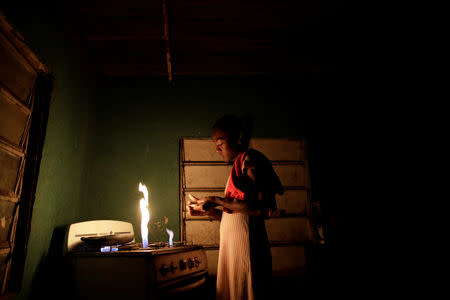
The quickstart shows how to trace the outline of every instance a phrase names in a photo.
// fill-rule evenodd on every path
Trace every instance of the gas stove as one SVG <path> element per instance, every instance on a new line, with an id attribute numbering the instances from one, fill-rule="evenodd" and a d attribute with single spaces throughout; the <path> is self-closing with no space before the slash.
<path id="1" fill-rule="evenodd" d="M 175 242 L 157 242 L 149 244 L 144 249 L 140 243 L 135 243 L 133 227 L 130 223 L 118 221 L 101 220 L 77 223 L 70 225 L 67 236 L 67 257 L 73 271 L 75 299 L 122 299 L 126 298 L 141 299 L 147 299 L 168 294 L 182 294 L 188 291 L 198 289 L 204 285 L 208 274 L 206 253 L 202 246 L 185 241 Z"/>
<path id="2" fill-rule="evenodd" d="M 166 242 L 156 242 L 148 244 L 146 248 L 143 248 L 142 243 L 136 243 L 132 242 L 116 246 L 116 247 L 112 246 L 111 248 L 105 247 L 100 251 L 104 251 L 102 252 L 116 251 L 135 250 L 152 251 L 156 250 L 161 251 L 172 251 L 176 252 L 176 251 L 191 247 L 198 247 L 198 245 L 194 245 L 192 242 L 186 241 L 177 241 L 172 243 Z"/>

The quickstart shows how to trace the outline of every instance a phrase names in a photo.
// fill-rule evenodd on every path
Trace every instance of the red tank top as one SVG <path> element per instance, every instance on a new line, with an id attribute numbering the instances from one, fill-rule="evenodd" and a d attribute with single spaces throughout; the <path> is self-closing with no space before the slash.
<path id="1" fill-rule="evenodd" d="M 226 189 L 225 198 L 234 198 L 238 200 L 245 201 L 249 201 L 245 199 L 245 192 L 248 188 L 244 185 L 249 183 L 244 177 L 247 175 L 243 173 L 244 162 L 247 152 L 243 152 L 238 154 L 233 164 L 228 182 Z M 273 185 L 272 186 L 274 193 L 282 194 L 282 187 L 276 174 L 271 167 L 272 173 L 268 173 L 267 177 L 268 176 L 272 176 L 269 185 Z M 268 201 L 271 203 L 263 203 L 263 208 L 265 217 L 267 218 L 271 216 L 272 212 L 276 210 L 277 208 L 275 197 L 264 201 Z M 229 213 L 236 213 L 238 212 L 224 207 L 222 211 Z"/>
<path id="2" fill-rule="evenodd" d="M 245 175 L 242 171 L 243 163 L 245 156 L 246 152 L 241 152 L 243 153 L 239 153 L 235 160 L 232 168 L 226 189 L 225 198 L 234 198 L 240 200 L 244 200 L 245 193 L 236 185 L 239 180 L 239 178 Z M 235 213 L 237 212 L 224 207 L 223 210 L 228 213 Z"/>

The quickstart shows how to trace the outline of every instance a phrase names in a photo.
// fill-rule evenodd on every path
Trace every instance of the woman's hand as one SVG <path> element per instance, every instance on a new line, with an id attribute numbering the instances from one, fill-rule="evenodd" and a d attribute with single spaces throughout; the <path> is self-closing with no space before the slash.
<path id="1" fill-rule="evenodd" d="M 202 216 L 206 215 L 206 211 L 203 208 L 203 202 L 202 202 L 197 198 L 193 196 L 190 194 L 188 194 L 190 200 L 188 203 L 189 212 L 191 216 Z"/>
<path id="2" fill-rule="evenodd" d="M 188 194 L 188 195 L 190 199 L 188 207 L 189 207 L 189 213 L 193 216 L 202 216 L 208 214 L 216 205 L 214 202 L 216 197 L 210 196 L 199 199 L 194 196 L 190 194 Z"/>

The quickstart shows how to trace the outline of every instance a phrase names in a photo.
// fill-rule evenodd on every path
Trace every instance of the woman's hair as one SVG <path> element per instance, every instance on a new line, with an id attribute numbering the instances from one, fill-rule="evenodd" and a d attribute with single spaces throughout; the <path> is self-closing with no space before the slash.
<path id="1" fill-rule="evenodd" d="M 252 125 L 252 121 L 249 116 L 241 117 L 234 115 L 225 115 L 219 119 L 213 124 L 213 129 L 217 128 L 222 130 L 230 136 L 230 138 L 235 140 L 241 145 L 244 150 L 248 148 L 251 136 Z"/>

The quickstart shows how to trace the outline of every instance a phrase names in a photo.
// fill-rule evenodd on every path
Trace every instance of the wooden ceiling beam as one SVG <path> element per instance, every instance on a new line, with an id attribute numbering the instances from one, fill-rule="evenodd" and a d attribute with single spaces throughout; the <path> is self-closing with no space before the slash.
<path id="1" fill-rule="evenodd" d="M 120 0 L 78 0 L 73 2 L 74 10 L 79 14 L 89 16 L 100 16 L 121 17 L 125 16 L 136 17 L 154 15 L 155 13 L 161 13 L 160 3 L 159 1 L 141 0 L 126 0 L 128 1 Z"/>
<path id="2" fill-rule="evenodd" d="M 107 41 L 105 42 L 112 41 L 161 41 L 162 39 L 160 31 L 159 33 L 152 33 L 148 34 L 142 33 L 133 33 L 113 34 L 109 34 L 105 33 L 101 34 L 94 34 L 88 33 L 83 36 L 88 41 L 96 42 Z"/>
<path id="3" fill-rule="evenodd" d="M 304 36 L 305 22 L 310 10 L 303 0 L 267 0 L 253 1 L 231 0 L 126 0 L 77 0 L 74 9 L 74 22 L 100 70 L 107 76 L 167 76 L 170 83 L 175 75 L 242 74 L 287 73 L 298 69 L 299 62 L 305 55 L 304 47 L 311 48 Z"/>
<path id="4" fill-rule="evenodd" d="M 271 0 L 261 1 L 253 1 L 231 0 L 192 0 L 188 1 L 184 0 L 172 0 L 175 7 L 190 8 L 188 7 L 199 8 L 203 7 L 208 8 L 227 9 L 225 8 L 236 9 L 269 9 L 284 8 L 286 9 L 291 8 L 294 6 L 302 5 L 304 1 L 294 0 L 279 0 L 275 1 Z"/>
<path id="5" fill-rule="evenodd" d="M 98 18 L 87 18 L 77 17 L 74 21 L 77 25 L 80 34 L 87 35 L 89 34 L 94 35 L 106 35 L 110 34 L 121 35 L 135 34 L 150 35 L 161 35 L 163 29 L 162 26 L 162 17 L 156 19 L 146 18 L 110 18 L 106 19 Z"/>
<path id="6" fill-rule="evenodd" d="M 225 75 L 254 75 L 283 74 L 291 73 L 292 74 L 302 71 L 298 69 L 283 70 L 285 69 L 265 68 L 253 69 L 238 67 L 230 68 L 229 66 L 225 66 L 222 68 L 211 68 L 211 66 L 201 66 L 196 65 L 192 66 L 188 66 L 179 70 L 177 69 L 173 70 L 173 76 L 207 76 L 214 75 L 212 76 Z M 148 69 L 137 69 L 129 68 L 119 69 L 116 68 L 112 69 L 107 69 L 103 70 L 103 74 L 107 77 L 114 78 L 134 77 L 151 76 L 157 77 L 168 76 L 166 71 L 159 72 Z"/>
<path id="7" fill-rule="evenodd" d="M 163 37 L 165 42 L 166 54 L 166 61 L 167 71 L 169 82 L 173 81 L 172 80 L 172 65 L 171 54 L 170 43 L 169 26 L 168 5 L 168 0 L 162 0 L 163 17 L 164 21 L 164 33 Z"/>

